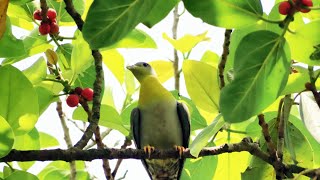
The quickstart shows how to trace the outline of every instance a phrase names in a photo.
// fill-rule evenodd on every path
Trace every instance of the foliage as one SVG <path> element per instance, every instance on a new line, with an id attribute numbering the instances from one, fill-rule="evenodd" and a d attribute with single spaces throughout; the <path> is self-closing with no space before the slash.
<path id="1" fill-rule="evenodd" d="M 176 0 L 73 0 L 74 8 L 85 21 L 82 29 L 75 30 L 72 37 L 64 37 L 65 29 L 76 26 L 73 19 L 65 9 L 64 1 L 46 0 L 47 6 L 57 11 L 56 21 L 60 28 L 60 33 L 44 35 L 39 35 L 40 23 L 33 18 L 33 12 L 41 7 L 39 1 L 22 0 L 6 1 L 0 5 L 0 158 L 6 156 L 12 149 L 23 150 L 37 150 L 60 146 L 61 142 L 47 132 L 39 132 L 37 128 L 38 118 L 44 116 L 56 102 L 65 101 L 66 94 L 74 94 L 75 87 L 92 88 L 96 78 L 96 69 L 91 50 L 101 50 L 104 68 L 108 70 L 103 76 L 115 79 L 113 83 L 102 82 L 102 98 L 99 127 L 111 129 L 130 139 L 130 113 L 137 105 L 136 99 L 139 87 L 132 74 L 125 68 L 125 64 L 131 64 L 123 50 L 142 51 L 157 51 L 158 43 L 147 32 L 152 31 L 156 32 L 158 23 L 166 20 L 168 15 L 176 5 L 185 8 L 190 18 L 198 18 L 212 26 L 229 29 L 233 29 L 230 40 L 231 44 L 225 43 L 223 49 L 229 49 L 229 53 L 219 56 L 211 47 L 207 47 L 202 57 L 192 56 L 199 46 L 210 41 L 210 29 L 200 34 L 185 34 L 179 38 L 173 38 L 165 33 L 156 34 L 169 43 L 167 48 L 174 48 L 181 63 L 173 62 L 171 58 L 153 57 L 149 63 L 155 70 L 161 83 L 170 83 L 179 76 L 183 77 L 180 83 L 185 91 L 171 91 L 176 99 L 186 104 L 190 110 L 192 136 L 190 144 L 191 154 L 197 157 L 202 148 L 237 142 L 247 135 L 259 142 L 263 151 L 268 153 L 267 146 L 256 116 L 263 113 L 268 124 L 272 141 L 280 146 L 282 140 L 278 137 L 279 119 L 285 121 L 283 153 L 283 164 L 296 164 L 302 167 L 311 169 L 320 167 L 320 143 L 319 131 L 320 95 L 317 90 L 320 86 L 319 76 L 320 14 L 320 0 L 313 0 L 313 9 L 308 13 L 292 10 L 286 16 L 279 14 L 278 8 L 280 1 L 273 2 L 271 12 L 266 12 L 265 2 L 258 0 L 243 1 L 235 0 L 184 0 L 180 2 Z M 187 159 L 181 179 L 253 179 L 275 179 L 276 173 L 271 165 L 246 152 Z M 0 179 L 63 179 L 71 177 L 68 163 L 56 161 L 46 166 L 36 177 L 28 171 L 35 162 L 20 162 L 13 168 L 11 164 L 5 164 Z M 71 121 L 82 131 L 82 122 L 87 128 L 88 112 L 84 105 L 91 109 L 92 103 L 80 98 L 80 105 L 74 109 L 67 107 L 62 111 L 73 112 Z M 77 160 L 77 179 L 89 179 L 93 176 L 86 171 L 84 162 Z M 18 37 L 13 34 L 17 27 L 27 32 L 26 36 Z M 58 61 L 50 61 L 47 49 Z M 19 63 L 26 63 L 28 68 L 20 68 Z M 289 104 L 282 98 L 289 98 L 293 103 Z M 227 82 L 225 87 L 220 87 L 222 80 Z M 300 93 L 308 89 L 312 94 Z M 299 102 L 299 113 L 295 104 Z M 312 87 L 305 86 L 308 81 Z M 225 55 L 227 62 L 222 61 Z M 184 17 L 183 13 L 178 16 Z"/>

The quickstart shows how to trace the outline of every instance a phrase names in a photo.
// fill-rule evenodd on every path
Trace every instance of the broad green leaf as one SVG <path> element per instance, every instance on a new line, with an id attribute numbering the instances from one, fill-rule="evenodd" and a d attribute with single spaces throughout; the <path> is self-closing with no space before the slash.
<path id="1" fill-rule="evenodd" d="M 174 74 L 173 63 L 169 61 L 160 60 L 150 61 L 149 63 L 155 71 L 157 75 L 160 82 L 163 83 L 165 82 L 174 76 Z"/>
<path id="2" fill-rule="evenodd" d="M 95 0 L 92 4 L 89 10 L 83 29 L 84 38 L 86 39 L 92 49 L 97 49 L 109 46 L 117 42 L 123 38 L 139 24 L 149 13 L 156 4 L 158 0 L 125 0 L 121 1 L 107 0 Z"/>
<path id="3" fill-rule="evenodd" d="M 208 156 L 204 157 L 201 157 L 196 159 L 192 159 L 188 158 L 185 163 L 183 173 L 182 171 L 181 179 L 186 180 L 195 180 L 199 179 L 204 180 L 212 180 L 216 170 L 218 162 L 218 157 L 216 156 Z M 208 145 L 213 146 L 214 146 L 213 142 Z"/>
<path id="4" fill-rule="evenodd" d="M 300 101 L 299 106 L 301 118 L 303 120 L 304 124 L 313 137 L 316 139 L 319 144 L 320 144 L 320 133 L 319 135 L 320 129 L 320 120 L 319 122 L 320 112 L 319 107 L 315 101 L 314 98 L 313 94 L 310 92 L 304 92 L 300 94 Z"/>
<path id="5" fill-rule="evenodd" d="M 200 61 L 203 62 L 204 62 L 212 66 L 217 69 L 218 69 L 218 64 L 220 59 L 219 54 L 218 56 L 215 52 L 208 50 L 203 54 L 203 55 Z"/>
<path id="6" fill-rule="evenodd" d="M 56 94 L 55 94 L 51 91 L 45 88 L 40 86 L 36 86 L 35 89 L 38 95 L 39 112 L 39 115 L 41 115 L 48 107 L 51 103 L 59 99 L 57 98 L 59 97 L 55 97 Z"/>
<path id="7" fill-rule="evenodd" d="M 195 157 L 198 157 L 199 154 L 203 147 L 204 147 L 208 144 L 210 139 L 223 127 L 225 123 L 221 115 L 218 115 L 214 121 L 208 126 L 201 131 L 195 138 L 190 146 L 190 154 Z"/>
<path id="8" fill-rule="evenodd" d="M 46 175 L 52 171 L 59 170 L 69 170 L 70 168 L 70 164 L 68 162 L 62 161 L 54 161 L 49 164 L 37 175 L 40 180 L 46 180 L 45 177 Z M 83 170 L 85 168 L 85 164 L 84 161 L 76 161 L 76 166 L 77 170 Z"/>
<path id="9" fill-rule="evenodd" d="M 121 85 L 124 81 L 124 76 L 125 72 L 124 65 L 124 59 L 122 55 L 116 49 L 112 49 L 110 50 L 106 50 L 101 52 L 101 53 L 103 57 L 103 62 L 113 74 L 119 82 Z"/>
<path id="10" fill-rule="evenodd" d="M 135 91 L 136 90 L 135 85 L 135 78 L 133 74 L 131 73 L 132 72 L 126 69 L 125 72 L 125 83 L 126 91 L 127 95 L 131 96 Z"/>
<path id="11" fill-rule="evenodd" d="M 260 0 L 240 1 L 242 0 L 203 0 L 199 1 L 195 0 L 183 0 L 184 4 L 186 8 L 193 16 L 201 18 L 205 22 L 215 26 L 223 27 L 229 29 L 233 28 L 237 28 L 256 23 L 259 20 L 263 13 L 262 6 Z"/>
<path id="12" fill-rule="evenodd" d="M 69 43 L 61 45 L 57 48 L 56 52 L 58 56 L 59 60 L 58 62 L 59 66 L 60 67 L 62 71 L 67 70 L 69 70 L 71 65 L 71 57 L 72 53 L 73 45 Z"/>
<path id="13" fill-rule="evenodd" d="M 92 89 L 93 89 L 93 85 L 95 80 L 96 74 L 95 70 L 95 66 L 93 65 L 92 65 L 83 72 L 79 74 L 78 74 L 77 78 L 74 83 L 74 87 L 81 87 L 85 88 L 88 87 Z M 104 88 L 103 86 L 102 88 Z"/>
<path id="14" fill-rule="evenodd" d="M 16 136 L 15 139 L 14 148 L 18 150 L 39 150 L 40 148 L 39 133 L 36 128 L 35 128 L 26 134 L 20 136 Z M 34 161 L 30 161 L 32 162 L 18 162 L 19 166 L 24 170 L 26 170 L 30 168 L 34 163 Z"/>
<path id="15" fill-rule="evenodd" d="M 42 178 L 45 180 L 50 180 L 53 179 L 51 180 L 55 179 L 58 180 L 69 179 L 68 177 L 70 173 L 70 171 L 65 169 L 55 169 L 50 171 Z"/>
<path id="16" fill-rule="evenodd" d="M 219 103 L 218 105 L 219 99 L 220 91 L 218 83 L 217 69 L 205 63 L 191 60 L 185 60 L 183 63 L 182 70 L 185 78 L 186 86 L 188 93 L 192 100 L 199 109 L 199 110 L 203 109 L 202 110 L 210 115 L 208 120 L 206 117 L 206 120 L 209 124 L 218 113 L 219 109 Z M 203 115 L 201 111 L 199 112 Z"/>
<path id="17" fill-rule="evenodd" d="M 281 93 L 281 95 L 291 94 L 293 93 L 297 93 L 302 91 L 305 90 L 305 83 L 310 81 L 309 75 L 306 73 L 293 73 L 289 75 L 288 81 L 285 88 L 284 89 Z"/>
<path id="18" fill-rule="evenodd" d="M 40 82 L 46 77 L 47 73 L 47 65 L 45 59 L 42 57 L 40 57 L 37 61 L 28 68 L 24 70 L 23 71 L 24 75 L 28 78 L 30 82 L 34 85 Z"/>
<path id="19" fill-rule="evenodd" d="M 114 103 L 114 98 L 113 89 L 110 85 L 106 85 L 104 91 L 102 101 L 101 99 L 101 104 L 104 104 L 112 107 L 116 109 L 116 107 Z"/>
<path id="20" fill-rule="evenodd" d="M 10 175 L 5 178 L 5 180 L 16 180 L 20 179 L 27 180 L 39 180 L 38 177 L 32 174 L 25 171 L 15 170 L 17 171 L 15 171 Z"/>
<path id="21" fill-rule="evenodd" d="M 240 122 L 249 119 L 249 118 L 262 112 L 267 107 L 275 101 L 285 87 L 290 70 L 290 53 L 289 48 L 284 38 L 272 32 L 263 30 L 251 33 L 244 37 L 240 43 L 236 51 L 235 56 L 234 68 L 235 78 L 232 82 L 222 89 L 220 102 L 221 112 L 224 118 L 228 122 Z"/>
<path id="22" fill-rule="evenodd" d="M 34 128 L 34 126 L 38 119 L 39 112 L 38 97 L 36 92 L 29 80 L 25 77 L 21 71 L 10 65 L 0 67 L 0 114 L 10 125 L 16 135 L 22 135 L 28 132 Z"/>
<path id="23" fill-rule="evenodd" d="M 9 4 L 7 15 L 9 16 L 12 24 L 21 28 L 23 28 L 27 30 L 31 30 L 34 29 L 34 25 L 32 23 L 33 19 L 32 18 L 24 8 L 19 5 Z"/>
<path id="24" fill-rule="evenodd" d="M 0 40 L 0 57 L 2 58 L 15 57 L 22 56 L 24 53 L 25 55 L 25 48 L 23 43 L 22 40 L 16 38 L 12 33 L 10 18 L 7 17 L 4 25 L 5 29 L 5 31 L 1 39 Z"/>
<path id="25" fill-rule="evenodd" d="M 58 140 L 54 137 L 44 132 L 39 132 L 39 137 L 40 145 L 41 149 L 49 148 L 50 147 L 59 146 L 59 144 Z"/>
<path id="26" fill-rule="evenodd" d="M 124 48 L 157 48 L 156 42 L 153 40 L 151 36 L 141 30 L 137 29 L 133 29 L 132 31 L 128 33 L 125 37 L 116 43 L 112 45 L 105 48 L 104 49 Z"/>
<path id="27" fill-rule="evenodd" d="M 76 31 L 75 34 L 76 39 L 72 42 L 73 46 L 73 48 L 71 56 L 71 69 L 72 69 L 74 74 L 73 76 L 73 80 L 81 73 L 91 66 L 93 62 L 93 57 L 92 57 L 90 48 L 87 42 L 84 40 L 80 31 Z"/>
<path id="28" fill-rule="evenodd" d="M 196 35 L 187 34 L 180 38 L 176 40 L 171 38 L 165 33 L 162 35 L 165 40 L 169 41 L 170 44 L 177 50 L 183 53 L 185 53 L 189 52 L 199 43 L 203 41 L 208 41 L 210 38 L 207 37 L 207 30 L 206 32 Z"/>
<path id="29" fill-rule="evenodd" d="M 48 0 L 47 3 L 49 7 L 55 9 L 57 12 L 57 16 L 56 18 L 58 22 L 75 22 L 65 9 L 66 6 L 65 5 L 64 1 Z M 81 15 L 84 13 L 85 5 L 85 4 L 84 0 L 73 0 L 73 4 L 76 11 Z"/>
<path id="30" fill-rule="evenodd" d="M 126 136 L 129 134 L 129 130 L 126 128 L 124 126 L 122 122 L 121 118 L 119 114 L 113 107 L 106 105 L 101 104 L 100 114 L 100 118 L 99 125 L 101 125 L 113 129 L 117 130 Z M 85 111 L 84 111 L 82 107 L 78 107 L 74 112 L 73 115 L 73 119 L 78 120 L 80 120 L 84 122 L 87 122 L 87 115 Z"/>
<path id="31" fill-rule="evenodd" d="M 4 166 L 3 169 L 3 177 L 6 178 L 7 177 L 15 171 L 15 169 L 12 169 L 8 166 Z"/>
<path id="32" fill-rule="evenodd" d="M 5 156 L 11 151 L 14 141 L 14 134 L 10 126 L 4 118 L 0 116 L 0 143 L 0 158 Z"/>
<path id="33" fill-rule="evenodd" d="M 314 46 L 320 44 L 320 38 L 318 35 L 318 31 L 316 30 L 320 28 L 320 20 L 316 20 L 309 23 L 298 28 L 297 29 L 294 34 L 292 33 L 288 33 L 287 32 L 286 37 L 290 45 L 290 47 L 292 55 L 292 59 L 310 65 L 319 65 L 320 61 L 315 61 L 310 59 L 311 54 L 315 51 Z"/>
<path id="34" fill-rule="evenodd" d="M 121 113 L 120 115 L 123 123 L 126 128 L 129 129 L 130 129 L 130 121 L 131 111 L 135 108 L 137 107 L 138 103 L 139 102 L 134 102 L 132 103 L 125 108 Z"/>
<path id="35" fill-rule="evenodd" d="M 162 1 L 157 1 L 153 8 L 146 18 L 146 19 L 143 20 L 143 24 L 150 28 L 152 27 L 166 17 L 174 7 L 178 4 L 179 0 L 160 0 Z"/>

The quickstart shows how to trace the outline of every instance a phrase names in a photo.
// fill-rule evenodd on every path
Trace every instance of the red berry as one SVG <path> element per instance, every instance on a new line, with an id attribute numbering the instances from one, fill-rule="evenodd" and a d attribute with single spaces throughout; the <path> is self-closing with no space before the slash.
<path id="1" fill-rule="evenodd" d="M 78 95 L 72 94 L 68 96 L 66 100 L 66 102 L 69 107 L 73 107 L 77 106 L 79 102 L 79 99 Z"/>
<path id="2" fill-rule="evenodd" d="M 58 27 L 57 23 L 50 23 L 50 33 L 53 34 L 57 34 L 59 31 L 59 25 Z"/>
<path id="3" fill-rule="evenodd" d="M 48 19 L 52 20 L 56 18 L 57 15 L 55 10 L 51 8 L 49 8 L 47 12 L 47 15 Z"/>
<path id="4" fill-rule="evenodd" d="M 75 93 L 79 95 L 81 95 L 81 92 L 84 90 L 80 87 L 76 87 L 74 90 Z"/>
<path id="5" fill-rule="evenodd" d="M 50 27 L 49 23 L 43 23 L 43 21 L 39 27 L 39 31 L 41 35 L 45 35 L 49 33 L 50 31 Z"/>
<path id="6" fill-rule="evenodd" d="M 312 0 L 301 0 L 301 2 L 303 6 L 312 7 L 313 5 L 313 4 Z M 311 11 L 312 10 L 301 7 L 300 10 L 300 12 L 305 13 L 307 13 Z"/>
<path id="7" fill-rule="evenodd" d="M 33 16 L 35 20 L 42 20 L 41 14 L 41 10 L 40 9 L 36 9 L 38 10 L 35 10 Z"/>
<path id="8" fill-rule="evenodd" d="M 289 12 L 291 8 L 291 5 L 288 1 L 284 1 L 280 3 L 279 6 L 279 13 L 283 15 L 287 15 Z"/>
<path id="9" fill-rule="evenodd" d="M 86 88 L 82 90 L 81 95 L 83 97 L 87 100 L 90 101 L 93 99 L 93 90 L 90 88 Z"/>

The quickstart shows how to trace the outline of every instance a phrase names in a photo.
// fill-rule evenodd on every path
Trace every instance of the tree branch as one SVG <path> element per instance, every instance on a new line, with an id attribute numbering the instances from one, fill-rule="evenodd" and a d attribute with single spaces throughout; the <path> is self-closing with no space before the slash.
<path id="1" fill-rule="evenodd" d="M 225 37 L 223 47 L 223 52 L 221 58 L 221 60 L 218 66 L 220 82 L 220 89 L 222 89 L 225 85 L 224 75 L 224 71 L 227 60 L 228 54 L 229 56 L 229 51 L 230 39 L 232 31 L 231 29 L 226 29 L 225 32 Z"/>
<path id="2" fill-rule="evenodd" d="M 180 80 L 179 63 L 179 59 L 178 54 L 176 49 L 174 47 L 173 55 L 174 53 L 174 58 L 173 65 L 174 71 L 175 89 L 176 90 L 179 92 L 180 90 Z M 173 39 L 177 39 L 177 34 L 179 19 L 178 8 L 178 4 L 174 7 L 173 14 L 173 18 L 172 35 Z"/>

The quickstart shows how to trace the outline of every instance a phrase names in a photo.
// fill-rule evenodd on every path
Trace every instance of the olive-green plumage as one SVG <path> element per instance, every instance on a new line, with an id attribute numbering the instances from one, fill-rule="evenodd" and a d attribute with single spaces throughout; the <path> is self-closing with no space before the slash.
<path id="1" fill-rule="evenodd" d="M 188 147 L 190 132 L 189 114 L 185 106 L 182 104 L 176 101 L 172 94 L 163 87 L 159 81 L 152 67 L 148 63 L 140 62 L 132 66 L 126 67 L 131 71 L 141 84 L 138 105 L 138 107 L 133 110 L 131 114 L 131 126 L 133 136 L 136 146 L 140 149 L 146 146 L 151 146 L 157 149 L 169 149 L 178 146 Z M 184 159 L 172 159 L 154 160 L 144 159 L 142 161 L 151 179 L 156 180 L 160 179 L 173 180 L 179 179 L 183 168 Z"/>

